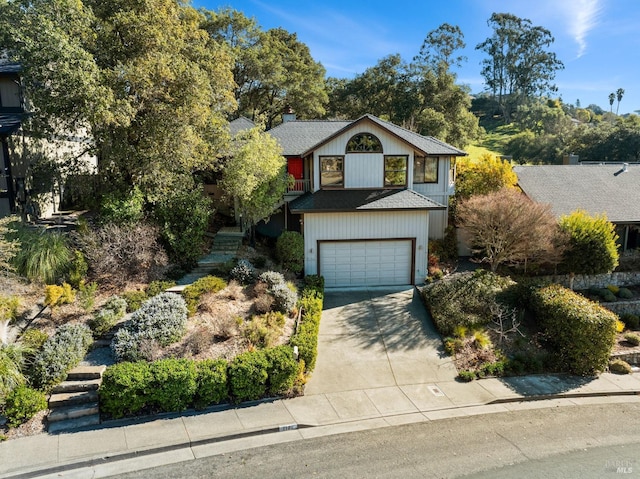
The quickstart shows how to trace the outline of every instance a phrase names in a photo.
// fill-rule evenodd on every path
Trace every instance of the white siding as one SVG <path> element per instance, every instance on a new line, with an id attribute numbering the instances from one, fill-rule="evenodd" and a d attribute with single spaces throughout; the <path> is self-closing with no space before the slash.
<path id="1" fill-rule="evenodd" d="M 318 240 L 358 240 L 381 239 L 415 239 L 415 253 L 414 278 L 417 283 L 421 283 L 425 279 L 427 268 L 428 226 L 430 213 L 424 210 L 418 211 L 360 212 L 356 213 L 308 213 L 304 215 L 305 267 L 305 274 L 317 274 L 318 269 Z"/>
<path id="2" fill-rule="evenodd" d="M 408 175 L 411 182 L 413 163 L 413 150 L 410 146 L 371 123 L 365 122 L 350 129 L 315 151 L 314 156 L 314 191 L 320 190 L 319 161 L 320 156 L 344 156 L 344 175 L 346 188 L 384 188 L 384 155 L 407 155 L 409 159 Z M 383 154 L 364 153 L 345 154 L 347 141 L 354 135 L 365 132 L 374 134 L 382 142 Z"/>
<path id="3" fill-rule="evenodd" d="M 447 207 L 452 190 L 449 184 L 449 179 L 450 157 L 439 157 L 438 166 L 438 183 L 413 183 L 412 189 Z M 443 239 L 445 235 L 445 231 L 448 224 L 448 210 L 440 210 L 431 212 L 429 220 L 429 239 Z"/>

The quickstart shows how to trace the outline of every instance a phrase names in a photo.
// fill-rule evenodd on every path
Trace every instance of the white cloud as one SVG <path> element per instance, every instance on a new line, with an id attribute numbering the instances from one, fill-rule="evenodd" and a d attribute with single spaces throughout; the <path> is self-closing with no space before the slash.
<path id="1" fill-rule="evenodd" d="M 569 24 L 569 31 L 578 45 L 578 50 L 577 57 L 579 58 L 585 54 L 587 47 L 587 34 L 597 25 L 600 14 L 603 8 L 601 0 L 578 0 L 566 1 L 563 2 L 563 9 Z"/>

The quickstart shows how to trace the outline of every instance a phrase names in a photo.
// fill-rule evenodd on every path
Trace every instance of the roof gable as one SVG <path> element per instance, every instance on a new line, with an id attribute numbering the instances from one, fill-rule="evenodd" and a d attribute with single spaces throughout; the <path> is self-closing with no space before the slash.
<path id="1" fill-rule="evenodd" d="M 354 121 L 334 120 L 293 121 L 282 123 L 268 132 L 282 144 L 284 156 L 305 156 L 356 126 L 365 122 L 369 122 L 408 144 L 425 155 L 465 156 L 465 152 L 434 138 L 421 135 L 380 119 L 372 115 L 367 114 Z"/>

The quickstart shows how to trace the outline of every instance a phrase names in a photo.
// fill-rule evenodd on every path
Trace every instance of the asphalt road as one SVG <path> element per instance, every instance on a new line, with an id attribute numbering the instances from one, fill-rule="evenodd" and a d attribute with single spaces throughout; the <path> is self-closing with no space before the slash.
<path id="1" fill-rule="evenodd" d="M 122 478 L 307 478 L 447 478 L 470 477 L 475 479 L 494 478 L 575 478 L 640 477 L 640 403 L 612 403 L 606 404 L 528 410 L 442 420 L 324 437 L 251 449 L 230 454 L 214 456 L 118 476 Z"/>

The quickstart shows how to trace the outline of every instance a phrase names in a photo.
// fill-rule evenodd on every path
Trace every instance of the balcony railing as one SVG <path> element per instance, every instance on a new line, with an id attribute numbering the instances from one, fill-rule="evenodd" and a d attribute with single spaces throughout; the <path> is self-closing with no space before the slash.
<path id="1" fill-rule="evenodd" d="M 311 179 L 296 179 L 293 185 L 287 190 L 287 194 L 302 194 L 310 191 L 311 187 Z"/>

